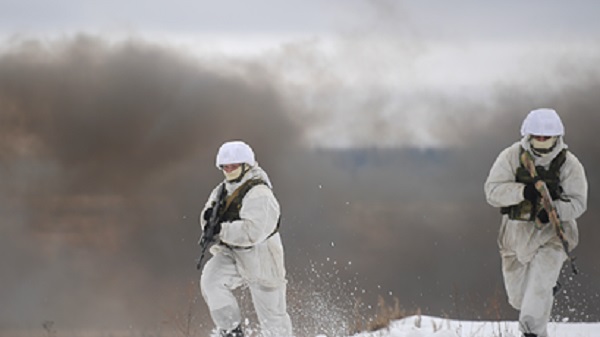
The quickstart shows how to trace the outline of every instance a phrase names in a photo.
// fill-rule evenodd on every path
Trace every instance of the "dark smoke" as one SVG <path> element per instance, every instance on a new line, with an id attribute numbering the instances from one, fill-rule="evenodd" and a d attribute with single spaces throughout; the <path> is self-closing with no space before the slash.
<path id="1" fill-rule="evenodd" d="M 225 74 L 217 70 L 218 64 L 201 65 L 168 49 L 138 41 L 123 42 L 115 45 L 96 37 L 81 36 L 49 45 L 33 40 L 13 45 L 0 59 L 0 115 L 2 195 L 2 252 L 3 285 L 0 297 L 2 304 L 0 325 L 33 324 L 48 319 L 84 326 L 115 323 L 127 326 L 146 317 L 159 318 L 164 308 L 153 306 L 195 276 L 191 267 L 195 258 L 196 215 L 207 194 L 220 177 L 214 165 L 215 150 L 226 140 L 242 138 L 255 147 L 259 159 L 267 167 L 278 168 L 280 154 L 289 152 L 298 143 L 299 131 L 281 111 L 284 107 L 268 78 L 257 75 L 250 78 Z"/>
<path id="2" fill-rule="evenodd" d="M 397 299 L 408 309 L 421 308 L 424 313 L 461 318 L 514 319 L 515 314 L 505 302 L 496 242 L 499 213 L 484 202 L 483 183 L 498 152 L 519 138 L 519 124 L 530 109 L 541 106 L 556 107 L 567 127 L 566 141 L 586 167 L 590 186 L 589 210 L 579 222 L 582 239 L 576 253 L 582 274 L 568 283 L 554 314 L 574 320 L 599 320 L 600 312 L 593 304 L 600 294 L 593 238 L 597 236 L 598 200 L 599 142 L 594 141 L 597 132 L 600 78 L 590 65 L 564 63 L 563 68 L 550 70 L 560 76 L 554 86 L 523 87 L 503 82 L 493 89 L 492 102 L 479 102 L 433 92 L 421 92 L 407 98 L 406 109 L 389 115 L 391 95 L 371 89 L 363 107 L 369 111 L 359 121 L 349 121 L 358 135 L 357 145 L 383 136 L 402 141 L 414 136 L 409 127 L 394 129 L 385 121 L 409 118 L 412 110 L 440 112 L 426 127 L 429 133 L 454 145 L 444 149 L 386 148 L 309 149 L 303 144 L 315 123 L 302 116 L 320 116 L 322 122 L 339 111 L 327 110 L 347 98 L 334 79 L 310 89 L 323 89 L 309 108 L 281 93 L 286 90 L 275 69 L 255 63 L 234 62 L 240 71 L 230 71 L 226 62 L 200 61 L 166 47 L 135 40 L 114 44 L 97 37 L 81 36 L 51 43 L 29 40 L 11 45 L 0 58 L 0 217 L 0 267 L 2 271 L 0 304 L 0 328 L 36 328 L 49 319 L 59 327 L 159 329 L 178 312 L 185 311 L 187 298 L 196 296 L 196 216 L 211 188 L 222 178 L 213 165 L 217 146 L 229 139 L 244 139 L 252 145 L 262 166 L 270 173 L 284 212 L 282 229 L 290 278 L 290 308 L 296 322 L 313 322 L 311 300 L 328 296 L 302 297 L 303 293 L 332 295 L 331 302 L 344 308 L 324 306 L 322 317 L 332 312 L 351 315 L 356 299 L 374 305 L 379 295 Z M 209 329 L 205 307 L 200 299 L 193 306 L 202 313 L 202 329 Z M 305 329 L 300 335 L 319 332 Z"/>

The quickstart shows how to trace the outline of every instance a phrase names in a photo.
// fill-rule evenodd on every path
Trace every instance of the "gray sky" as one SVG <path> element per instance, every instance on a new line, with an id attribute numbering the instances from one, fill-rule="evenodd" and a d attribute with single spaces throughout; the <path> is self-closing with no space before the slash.
<path id="1" fill-rule="evenodd" d="M 140 32 L 179 34 L 227 33 L 238 34 L 262 33 L 275 35 L 283 33 L 320 34 L 333 33 L 343 24 L 363 22 L 369 18 L 369 12 L 376 8 L 382 14 L 391 14 L 389 10 L 400 10 L 405 16 L 398 19 L 409 20 L 417 28 L 424 33 L 475 36 L 496 36 L 501 38 L 561 36 L 598 37 L 598 24 L 594 17 L 599 5 L 593 0 L 584 1 L 580 0 L 567 2 L 558 0 L 544 1 L 490 1 L 460 0 L 449 3 L 442 1 L 398 1 L 324 0 L 288 1 L 262 0 L 242 1 L 226 0 L 217 2 L 211 1 L 146 1 L 143 6 L 133 1 L 86 1 L 60 0 L 51 2 L 41 1 L 3 1 L 0 17 L 3 33 L 66 33 L 84 30 L 92 32 L 108 32 L 136 30 Z"/>
<path id="2" fill-rule="evenodd" d="M 400 91 L 422 86 L 446 89 L 459 86 L 473 87 L 523 76 L 540 77 L 559 61 L 565 59 L 597 57 L 600 26 L 595 14 L 600 12 L 600 5 L 595 1 L 479 1 L 467 0 L 451 1 L 331 0 L 284 1 L 266 0 L 238 1 L 146 1 L 143 6 L 134 1 L 4 1 L 0 15 L 0 37 L 9 42 L 16 36 L 30 36 L 48 39 L 86 33 L 116 39 L 135 37 L 176 46 L 201 57 L 212 55 L 250 55 L 264 62 L 279 57 L 290 57 L 289 50 L 295 48 L 319 58 L 330 73 L 346 83 L 359 82 L 363 86 L 378 86 Z M 299 74 L 298 65 L 293 64 L 278 70 L 282 75 Z M 304 76 L 304 81 L 313 86 L 315 79 Z M 294 55 L 292 62 L 301 56 Z"/>
<path id="3" fill-rule="evenodd" d="M 316 263 L 331 280 L 327 285 L 343 287 L 342 298 L 353 283 L 371 305 L 378 294 L 398 296 L 402 303 L 436 313 L 449 312 L 458 303 L 464 316 L 476 319 L 501 283 L 495 237 L 499 220 L 497 211 L 484 204 L 482 183 L 497 153 L 518 138 L 519 124 L 529 109 L 542 106 L 556 107 L 566 123 L 567 142 L 586 166 L 592 191 L 598 188 L 597 95 L 600 86 L 597 5 L 595 1 L 452 1 L 409 1 L 204 1 L 150 3 L 58 1 L 54 2 L 14 2 L 0 4 L 0 267 L 1 273 L 0 304 L 0 326 L 37 327 L 45 320 L 54 320 L 58 326 L 129 326 L 153 328 L 184 300 L 189 283 L 198 279 L 194 268 L 197 208 L 220 177 L 212 162 L 219 143 L 241 137 L 254 146 L 260 163 L 270 173 L 286 215 L 284 233 L 295 320 L 306 319 L 307 289 L 324 288 L 311 264 Z M 587 237 L 593 237 L 598 202 L 591 193 L 589 210 L 581 224 L 582 242 L 576 253 L 586 274 L 577 280 L 575 298 L 598 299 L 597 249 Z M 574 304 L 580 319 L 599 316 L 580 300 Z M 348 152 L 311 152 L 311 148 L 363 148 Z M 451 148 L 447 151 L 418 152 L 414 148 Z M 515 314 L 503 307 L 502 318 Z"/>

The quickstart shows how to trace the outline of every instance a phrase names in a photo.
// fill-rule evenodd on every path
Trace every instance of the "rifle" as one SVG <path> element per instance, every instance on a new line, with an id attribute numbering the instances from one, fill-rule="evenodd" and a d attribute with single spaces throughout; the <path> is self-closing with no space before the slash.
<path id="1" fill-rule="evenodd" d="M 545 182 L 538 176 L 534 161 L 532 154 L 527 151 L 523 151 L 520 160 L 528 171 L 535 182 L 535 186 L 542 198 L 542 207 L 546 210 L 550 222 L 553 226 L 567 256 L 569 260 L 573 274 L 578 274 L 578 270 L 574 263 L 575 257 L 572 256 L 569 251 L 569 245 L 564 236 L 564 229 L 559 218 L 547 186 Z M 541 228 L 542 224 L 536 215 L 535 221 L 538 228 Z"/>
<path id="2" fill-rule="evenodd" d="M 198 242 L 201 248 L 201 254 L 197 261 L 196 268 L 200 271 L 205 254 L 207 250 L 215 240 L 215 228 L 219 221 L 219 209 L 223 206 L 226 194 L 225 182 L 223 182 L 219 191 L 217 195 L 217 201 L 213 202 L 211 213 L 209 218 L 202 232 L 202 234 Z M 201 213 L 200 217 L 203 215 Z"/>

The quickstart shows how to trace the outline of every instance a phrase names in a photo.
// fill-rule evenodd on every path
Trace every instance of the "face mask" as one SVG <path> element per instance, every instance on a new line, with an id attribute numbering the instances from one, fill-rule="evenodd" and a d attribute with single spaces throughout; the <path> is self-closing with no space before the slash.
<path id="1" fill-rule="evenodd" d="M 231 181 L 235 180 L 239 178 L 243 175 L 245 166 L 245 164 L 243 164 L 238 167 L 238 168 L 234 170 L 229 172 L 223 171 L 225 177 L 227 181 Z"/>
<path id="2" fill-rule="evenodd" d="M 537 152 L 541 154 L 546 154 L 550 152 L 551 152 L 555 145 L 557 140 L 557 137 L 551 137 L 545 140 L 537 140 L 536 138 L 532 137 L 531 136 L 530 142 L 532 149 Z"/>

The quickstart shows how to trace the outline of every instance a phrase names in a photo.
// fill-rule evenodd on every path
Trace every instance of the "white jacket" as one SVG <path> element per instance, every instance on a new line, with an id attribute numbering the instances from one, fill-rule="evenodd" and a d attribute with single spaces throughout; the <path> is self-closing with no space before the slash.
<path id="1" fill-rule="evenodd" d="M 219 244 L 213 245 L 210 250 L 213 255 L 221 253 L 231 255 L 235 259 L 238 270 L 243 278 L 250 282 L 257 282 L 266 286 L 277 286 L 285 282 L 284 251 L 279 233 L 275 233 L 280 216 L 280 206 L 271 189 L 271 183 L 266 173 L 256 163 L 244 176 L 240 182 L 234 183 L 226 182 L 227 195 L 230 195 L 247 180 L 260 178 L 269 185 L 258 185 L 251 188 L 242 200 L 242 206 L 239 213 L 241 220 L 222 223 L 222 229 L 219 235 L 219 240 L 227 245 L 239 247 L 245 247 L 240 249 L 231 249 Z M 220 183 L 211 193 L 201 214 L 215 202 L 221 185 Z M 205 226 L 205 221 L 201 218 L 201 227 Z"/>
<path id="2" fill-rule="evenodd" d="M 560 170 L 560 181 L 564 194 L 570 201 L 555 200 L 554 204 L 565 231 L 565 237 L 569 243 L 569 248 L 573 249 L 578 243 L 578 232 L 576 220 L 585 212 L 587 205 L 587 196 L 588 186 L 583 166 L 571 152 L 567 152 L 566 160 Z M 531 151 L 529 142 L 525 136 L 521 141 L 515 143 L 501 152 L 492 167 L 484 186 L 485 193 L 488 203 L 495 207 L 503 207 L 517 204 L 524 200 L 523 195 L 524 184 L 515 181 L 517 168 L 521 165 L 519 156 L 521 146 L 527 151 Z M 553 227 L 549 224 L 537 230 L 532 222 L 512 220 L 504 214 L 498 240 L 501 251 L 514 252 L 522 263 L 528 263 L 538 248 L 546 244 L 554 244 L 561 245 Z M 536 166 L 542 166 L 548 168 L 552 160 L 562 149 L 567 147 L 560 136 L 557 146 L 548 156 L 542 157 L 534 156 Z"/>

